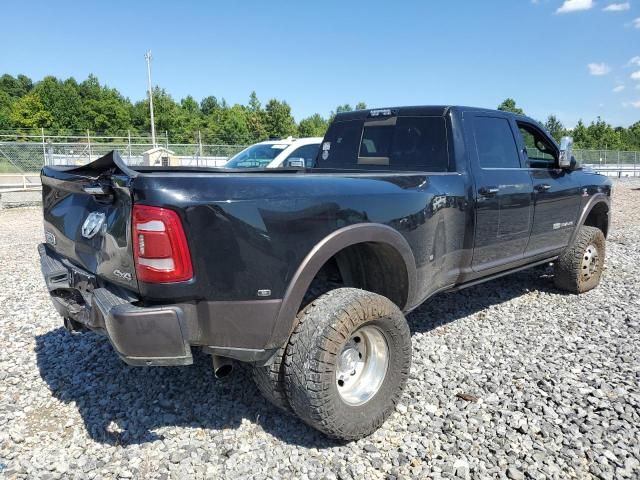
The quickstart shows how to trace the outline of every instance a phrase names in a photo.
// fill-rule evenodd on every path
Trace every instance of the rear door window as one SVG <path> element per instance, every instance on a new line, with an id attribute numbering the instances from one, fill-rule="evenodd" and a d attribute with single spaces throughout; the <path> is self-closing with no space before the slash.
<path id="1" fill-rule="evenodd" d="M 478 154 L 479 166 L 484 169 L 495 168 L 521 168 L 518 150 L 512 130 L 509 122 L 506 118 L 478 116 L 474 120 L 474 126 L 475 140 Z"/>
<path id="2" fill-rule="evenodd" d="M 427 171 L 437 172 L 448 171 L 449 159 L 445 119 L 441 117 L 394 117 L 369 119 L 365 121 L 341 122 L 334 123 L 325 137 L 319 163 L 321 167 L 375 170 Z"/>

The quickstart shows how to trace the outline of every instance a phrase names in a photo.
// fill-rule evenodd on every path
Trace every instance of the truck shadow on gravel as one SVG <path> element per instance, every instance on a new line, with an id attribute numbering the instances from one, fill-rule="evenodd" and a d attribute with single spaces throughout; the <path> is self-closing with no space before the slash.
<path id="1" fill-rule="evenodd" d="M 93 333 L 71 334 L 61 327 L 36 337 L 37 363 L 41 376 L 54 396 L 62 402 L 75 404 L 83 421 L 88 435 L 96 442 L 123 446 L 163 440 L 165 428 L 182 427 L 207 430 L 206 435 L 221 438 L 227 428 L 235 430 L 234 435 L 255 436 L 261 429 L 290 444 L 319 448 L 339 445 L 290 415 L 282 413 L 263 399 L 252 382 L 247 368 L 237 367 L 229 378 L 218 380 L 213 376 L 210 357 L 194 351 L 194 365 L 186 367 L 129 367 L 118 359 L 107 339 Z M 547 269 L 537 268 L 455 293 L 440 295 L 410 314 L 408 319 L 413 333 L 426 332 L 533 290 L 561 293 L 554 289 Z M 221 452 L 229 457 L 233 450 Z"/>
<path id="2" fill-rule="evenodd" d="M 117 357 L 107 339 L 94 333 L 71 334 L 61 327 L 36 337 L 36 352 L 39 371 L 54 397 L 65 403 L 73 403 L 81 416 L 88 436 L 96 442 L 123 446 L 153 442 L 174 434 L 163 431 L 167 427 L 182 427 L 206 430 L 204 439 L 222 439 L 225 430 L 235 430 L 234 435 L 255 436 L 261 429 L 289 443 L 319 447 L 331 446 L 336 444 L 293 417 L 281 412 L 262 398 L 252 380 L 248 369 L 237 364 L 231 376 L 217 380 L 213 374 L 210 357 L 194 349 L 194 365 L 182 367 L 129 367 Z M 230 456 L 234 452 L 230 449 L 220 454 Z"/>
<path id="3" fill-rule="evenodd" d="M 410 328 L 412 333 L 424 333 L 465 317 L 479 312 L 493 305 L 498 305 L 523 295 L 531 291 L 542 293 L 561 295 L 571 295 L 566 292 L 555 288 L 553 281 L 553 268 L 548 265 L 543 265 L 509 275 L 455 292 L 441 294 L 436 296 L 409 314 L 408 319 Z"/>

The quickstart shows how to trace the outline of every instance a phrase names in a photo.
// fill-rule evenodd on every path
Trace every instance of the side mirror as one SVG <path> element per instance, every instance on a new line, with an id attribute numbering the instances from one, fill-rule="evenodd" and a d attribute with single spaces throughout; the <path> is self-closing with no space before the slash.
<path id="1" fill-rule="evenodd" d="M 290 157 L 285 161 L 284 166 L 288 167 L 299 168 L 305 168 L 305 162 L 304 158 L 298 157 Z"/>
<path id="2" fill-rule="evenodd" d="M 561 138 L 560 150 L 559 161 L 559 168 L 571 168 L 571 163 L 573 155 L 572 151 L 573 147 L 573 138 L 566 136 Z"/>

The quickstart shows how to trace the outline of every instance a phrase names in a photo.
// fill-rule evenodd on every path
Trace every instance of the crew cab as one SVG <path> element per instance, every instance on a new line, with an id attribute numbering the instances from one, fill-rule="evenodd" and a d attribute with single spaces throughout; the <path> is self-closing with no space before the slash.
<path id="1" fill-rule="evenodd" d="M 89 329 L 106 334 L 118 356 L 131 365 L 186 365 L 192 363 L 192 350 L 197 347 L 212 355 L 216 375 L 228 374 L 233 360 L 251 363 L 257 387 L 270 401 L 328 435 L 349 441 L 370 434 L 383 423 L 400 399 L 411 365 L 411 338 L 405 315 L 438 293 L 463 288 L 536 265 L 554 261 L 556 287 L 577 294 L 596 287 L 602 274 L 609 223 L 611 184 L 608 178 L 580 168 L 572 157 L 569 137 L 560 145 L 531 118 L 506 112 L 456 106 L 420 106 L 365 110 L 338 114 L 328 129 L 312 168 L 245 169 L 127 166 L 115 151 L 80 168 L 46 167 L 42 170 L 45 241 L 39 248 L 43 274 L 55 306 L 70 331 Z"/>

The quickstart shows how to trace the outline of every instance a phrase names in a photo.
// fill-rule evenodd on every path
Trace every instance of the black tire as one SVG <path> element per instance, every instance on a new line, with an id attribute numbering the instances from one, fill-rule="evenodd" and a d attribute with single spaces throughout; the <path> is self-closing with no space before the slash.
<path id="1" fill-rule="evenodd" d="M 285 382 L 288 400 L 293 410 L 303 421 L 331 437 L 343 440 L 355 440 L 368 435 L 377 430 L 394 410 L 400 398 L 410 371 L 411 361 L 411 336 L 405 317 L 395 304 L 385 297 L 369 292 L 352 288 L 341 288 L 329 292 L 315 300 L 298 316 L 298 323 L 290 338 L 285 357 Z M 347 403 L 338 389 L 337 371 L 339 358 L 347 342 L 360 341 L 352 334 L 366 330 L 377 331 L 386 347 L 386 369 L 378 378 L 380 382 L 379 387 L 361 404 Z"/>
<path id="2" fill-rule="evenodd" d="M 294 413 L 288 401 L 284 381 L 284 363 L 283 363 L 287 342 L 275 353 L 273 362 L 267 365 L 252 365 L 251 370 L 253 380 L 261 394 L 272 404 L 282 410 L 288 413 Z M 330 282 L 323 279 L 314 279 L 309 289 L 305 294 L 303 301 L 303 308 L 314 300 L 314 299 L 331 290 L 332 286 Z M 295 322 L 298 323 L 299 315 Z"/>
<path id="3" fill-rule="evenodd" d="M 574 243 L 563 252 L 555 263 L 554 282 L 557 288 L 576 294 L 583 293 L 594 288 L 599 284 L 604 265 L 606 240 L 602 231 L 595 227 L 582 226 L 579 230 Z"/>
<path id="4" fill-rule="evenodd" d="M 251 370 L 253 380 L 261 394 L 272 404 L 287 413 L 293 413 L 288 401 L 284 384 L 284 368 L 283 361 L 286 344 L 278 350 L 275 355 L 272 363 L 264 366 L 258 365 L 252 365 Z"/>

